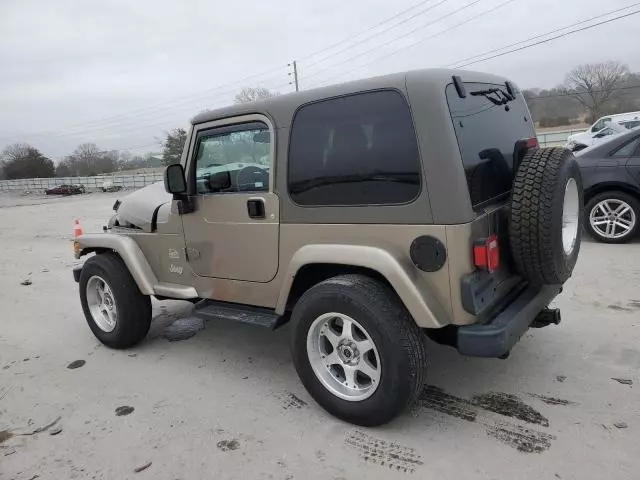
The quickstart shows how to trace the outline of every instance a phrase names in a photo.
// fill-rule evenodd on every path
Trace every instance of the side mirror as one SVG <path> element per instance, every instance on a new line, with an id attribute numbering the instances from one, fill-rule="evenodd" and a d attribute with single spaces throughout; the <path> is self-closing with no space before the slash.
<path id="1" fill-rule="evenodd" d="M 187 190 L 184 168 L 181 164 L 173 164 L 166 167 L 164 178 L 165 190 L 169 193 L 176 195 L 185 194 Z"/>
<path id="2" fill-rule="evenodd" d="M 211 174 L 207 181 L 208 185 L 209 191 L 214 192 L 218 192 L 229 189 L 231 186 L 231 179 L 230 172 L 225 170 Z"/>

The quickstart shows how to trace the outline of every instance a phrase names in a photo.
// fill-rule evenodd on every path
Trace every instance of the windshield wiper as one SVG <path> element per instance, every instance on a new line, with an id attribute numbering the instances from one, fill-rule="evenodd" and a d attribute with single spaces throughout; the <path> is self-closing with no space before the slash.
<path id="1" fill-rule="evenodd" d="M 515 98 L 507 92 L 499 88 L 490 88 L 492 89 L 480 90 L 469 93 L 473 96 L 483 96 L 496 105 L 505 105 L 509 102 L 515 100 Z M 491 95 L 494 95 L 498 98 L 495 98 Z"/>

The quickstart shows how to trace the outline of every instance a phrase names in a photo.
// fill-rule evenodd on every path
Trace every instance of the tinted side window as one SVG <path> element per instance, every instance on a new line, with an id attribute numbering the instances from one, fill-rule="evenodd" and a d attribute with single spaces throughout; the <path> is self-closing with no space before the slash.
<path id="1" fill-rule="evenodd" d="M 630 121 L 624 122 L 621 124 L 628 129 L 632 129 L 637 127 L 640 126 L 640 120 L 634 120 Z"/>
<path id="2" fill-rule="evenodd" d="M 291 133 L 288 168 L 288 185 L 290 196 L 295 203 L 306 206 L 393 204 L 403 204 L 414 200 L 420 192 L 420 161 L 411 116 L 404 98 L 396 91 L 377 91 L 322 101 L 304 106 L 297 113 L 294 119 Z"/>
<path id="3" fill-rule="evenodd" d="M 639 145 L 640 141 L 639 137 L 635 139 L 630 141 L 612 153 L 611 156 L 618 157 L 628 157 L 633 153 Z"/>
<path id="4" fill-rule="evenodd" d="M 270 133 L 268 128 L 265 124 L 258 122 L 250 123 L 212 129 L 198 133 L 195 166 L 196 189 L 199 194 L 241 192 L 254 192 L 267 191 L 269 186 L 270 154 Z"/>

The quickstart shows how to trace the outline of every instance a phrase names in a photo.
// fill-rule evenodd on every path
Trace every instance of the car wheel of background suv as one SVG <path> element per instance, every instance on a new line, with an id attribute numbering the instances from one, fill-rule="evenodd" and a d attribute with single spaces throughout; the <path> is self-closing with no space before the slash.
<path id="1" fill-rule="evenodd" d="M 595 240 L 605 243 L 625 243 L 632 239 L 637 232 L 640 218 L 640 203 L 635 197 L 619 191 L 611 191 L 598 194 L 589 200 L 584 212 L 586 230 Z"/>

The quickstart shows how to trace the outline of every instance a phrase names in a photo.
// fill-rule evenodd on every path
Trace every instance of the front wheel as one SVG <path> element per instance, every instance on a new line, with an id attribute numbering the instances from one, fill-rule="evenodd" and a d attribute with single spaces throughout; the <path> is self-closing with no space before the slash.
<path id="1" fill-rule="evenodd" d="M 81 304 L 88 324 L 95 336 L 104 344 L 112 348 L 121 349 L 130 347 L 140 342 L 147 334 L 150 326 L 152 314 L 150 298 L 141 293 L 129 271 L 120 257 L 112 253 L 102 253 L 89 258 L 83 265 L 79 283 Z"/>
<path id="2" fill-rule="evenodd" d="M 640 202 L 635 198 L 623 192 L 612 191 L 598 194 L 590 199 L 585 210 L 585 221 L 587 232 L 597 241 L 605 243 L 624 243 L 629 241 L 637 234 L 640 217 Z"/>
<path id="3" fill-rule="evenodd" d="M 345 275 L 326 280 L 309 289 L 297 303 L 293 311 L 292 352 L 296 369 L 303 384 L 313 398 L 328 412 L 345 421 L 364 426 L 375 426 L 389 422 L 415 400 L 424 385 L 426 369 L 424 336 L 393 291 L 386 285 L 363 275 Z"/>

